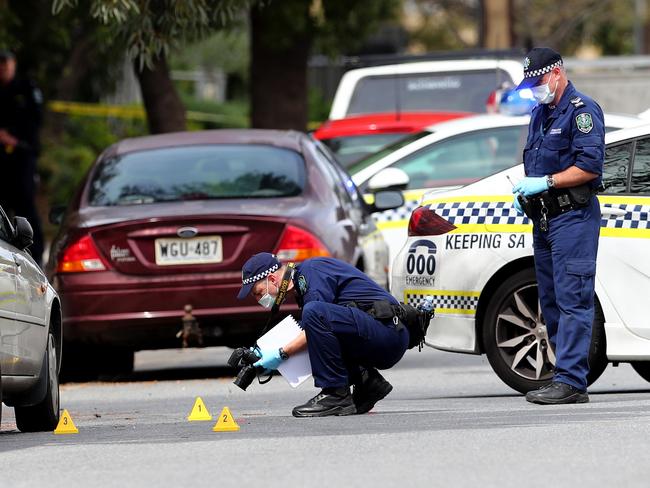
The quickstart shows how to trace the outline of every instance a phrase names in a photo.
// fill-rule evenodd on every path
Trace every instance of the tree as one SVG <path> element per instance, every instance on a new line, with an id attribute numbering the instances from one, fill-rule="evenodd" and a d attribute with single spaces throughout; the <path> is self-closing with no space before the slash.
<path id="1" fill-rule="evenodd" d="M 133 61 L 135 71 L 139 81 L 150 131 L 155 133 L 185 130 L 185 110 L 171 79 L 167 61 L 170 51 L 186 43 L 195 42 L 224 27 L 239 14 L 246 11 L 257 0 L 159 0 L 155 2 L 148 0 L 90 0 L 88 12 L 91 17 L 110 29 L 112 34 L 111 43 L 115 48 L 124 49 Z M 59 13 L 68 8 L 78 7 L 78 0 L 53 0 L 52 6 L 53 12 Z"/>
<path id="2" fill-rule="evenodd" d="M 255 6 L 251 10 L 251 119 L 253 127 L 305 130 L 307 123 L 307 66 L 309 56 L 315 43 L 326 53 L 331 54 L 353 49 L 383 21 L 393 17 L 399 4 L 399 0 L 374 0 L 370 2 L 362 0 L 283 0 Z"/>
<path id="3" fill-rule="evenodd" d="M 481 5 L 482 14 L 481 17 L 482 20 L 480 42 L 481 46 L 488 49 L 507 49 L 513 47 L 513 29 L 512 0 L 482 0 Z"/>

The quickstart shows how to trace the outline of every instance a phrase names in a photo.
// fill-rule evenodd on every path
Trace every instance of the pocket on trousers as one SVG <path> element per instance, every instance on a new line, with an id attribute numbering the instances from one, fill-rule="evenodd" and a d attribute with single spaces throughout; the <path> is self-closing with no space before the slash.
<path id="1" fill-rule="evenodd" d="M 580 259 L 570 259 L 572 260 L 567 260 L 566 267 L 567 274 L 575 276 L 580 284 L 580 293 L 581 303 L 586 306 L 590 305 L 593 299 L 594 291 L 596 264 L 596 260 Z"/>

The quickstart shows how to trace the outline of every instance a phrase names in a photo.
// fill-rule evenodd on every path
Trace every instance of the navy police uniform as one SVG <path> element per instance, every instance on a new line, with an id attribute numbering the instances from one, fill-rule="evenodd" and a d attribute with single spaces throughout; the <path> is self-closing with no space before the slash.
<path id="1" fill-rule="evenodd" d="M 389 369 L 401 359 L 409 345 L 409 331 L 395 315 L 399 303 L 388 293 L 355 267 L 334 258 L 313 258 L 296 265 L 290 263 L 284 268 L 274 254 L 259 253 L 249 258 L 242 268 L 242 287 L 237 297 L 242 300 L 251 293 L 256 283 L 266 279 L 266 293 L 257 299 L 261 305 L 275 312 L 285 298 L 291 279 L 297 302 L 302 310 L 301 326 L 306 334 L 295 339 L 308 350 L 315 385 L 322 389 L 320 393 L 303 405 L 294 408 L 292 414 L 297 417 L 361 414 L 369 411 L 392 390 L 392 385 L 382 377 L 378 369 Z M 282 348 L 254 349 L 260 360 L 253 365 L 260 368 L 276 369 L 283 360 L 288 359 L 288 354 Z M 274 279 L 278 292 L 274 298 L 270 293 L 269 276 L 281 269 L 285 269 L 280 284 Z M 350 385 L 354 385 L 354 393 L 350 392 Z"/>
<path id="2" fill-rule="evenodd" d="M 380 321 L 363 311 L 371 306 L 373 301 L 385 300 L 397 306 L 398 302 L 392 296 L 355 267 L 334 258 L 311 258 L 298 265 L 293 277 L 294 288 L 302 300 L 302 317 L 301 326 L 306 333 L 308 349 L 315 385 L 320 388 L 338 388 L 357 383 L 362 368 L 388 369 L 397 363 L 405 353 L 408 343 L 408 330 L 402 326 L 395 325 L 392 320 Z M 353 302 L 356 306 L 347 306 Z"/>
<path id="3" fill-rule="evenodd" d="M 538 282 L 540 303 L 549 338 L 555 349 L 556 360 L 554 382 L 563 383 L 583 391 L 587 389 L 588 360 L 594 311 L 594 294 L 596 263 L 601 216 L 599 204 L 595 191 L 601 182 L 605 148 L 604 141 L 605 128 L 602 110 L 595 101 L 581 93 L 569 82 L 556 107 L 552 108 L 547 104 L 540 104 L 532 112 L 528 137 L 523 156 L 526 176 L 540 177 L 560 172 L 573 165 L 585 171 L 599 176 L 587 184 L 594 190 L 586 206 L 573 209 L 549 219 L 545 231 L 534 218 L 533 241 L 536 275 Z"/>
<path id="4" fill-rule="evenodd" d="M 42 95 L 38 88 L 30 81 L 15 78 L 6 85 L 0 84 L 0 129 L 4 129 L 19 141 L 16 147 L 0 146 L 0 164 L 4 180 L 12 183 L 5 185 L 0 195 L 0 205 L 7 211 L 11 210 L 16 215 L 26 217 L 34 230 L 34 242 L 30 248 L 35 259 L 39 263 L 42 256 L 43 246 L 41 227 L 35 203 L 36 186 L 35 179 L 37 158 L 40 150 L 38 134 L 42 118 Z"/>

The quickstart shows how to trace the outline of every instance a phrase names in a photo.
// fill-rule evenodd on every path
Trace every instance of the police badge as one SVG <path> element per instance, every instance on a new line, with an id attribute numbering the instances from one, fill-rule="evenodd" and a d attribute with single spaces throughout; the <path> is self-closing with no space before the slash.
<path id="1" fill-rule="evenodd" d="M 526 57 L 523 62 L 524 71 L 525 70 L 527 70 L 530 65 L 530 59 L 527 57 Z"/>
<path id="2" fill-rule="evenodd" d="M 299 275 L 298 280 L 298 287 L 301 295 L 304 295 L 307 291 L 308 288 L 306 279 L 303 275 Z"/>
<path id="3" fill-rule="evenodd" d="M 583 113 L 576 116 L 576 122 L 578 130 L 584 133 L 589 133 L 593 127 L 593 123 L 592 119 L 591 114 L 587 113 Z"/>

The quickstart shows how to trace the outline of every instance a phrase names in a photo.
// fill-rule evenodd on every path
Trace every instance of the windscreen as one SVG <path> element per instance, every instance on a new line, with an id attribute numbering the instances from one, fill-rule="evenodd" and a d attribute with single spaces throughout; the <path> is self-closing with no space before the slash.
<path id="1" fill-rule="evenodd" d="M 89 206 L 114 206 L 191 200 L 237 198 L 262 198 L 296 196 L 302 192 L 305 184 L 305 164 L 302 156 L 291 150 L 263 145 L 217 144 L 211 145 L 178 147 L 139 151 L 103 160 L 92 176 L 89 189 Z"/>
<path id="2" fill-rule="evenodd" d="M 368 167 L 381 159 L 398 150 L 421 138 L 431 134 L 433 131 L 422 131 L 420 132 L 404 136 L 392 144 L 386 146 L 374 153 L 356 162 L 348 167 L 349 173 L 353 175 Z"/>
<path id="3" fill-rule="evenodd" d="M 345 136 L 322 140 L 337 157 L 338 161 L 346 168 L 348 168 L 361 159 L 380 150 L 393 142 L 402 139 L 405 133 L 378 133 L 358 136 Z"/>
<path id="4" fill-rule="evenodd" d="M 490 93 L 499 87 L 503 82 L 512 81 L 508 73 L 499 69 L 494 70 L 404 74 L 398 75 L 382 75 L 363 78 L 356 84 L 346 115 L 386 112 L 407 111 L 460 111 L 480 113 L 486 112 L 486 102 Z"/>

